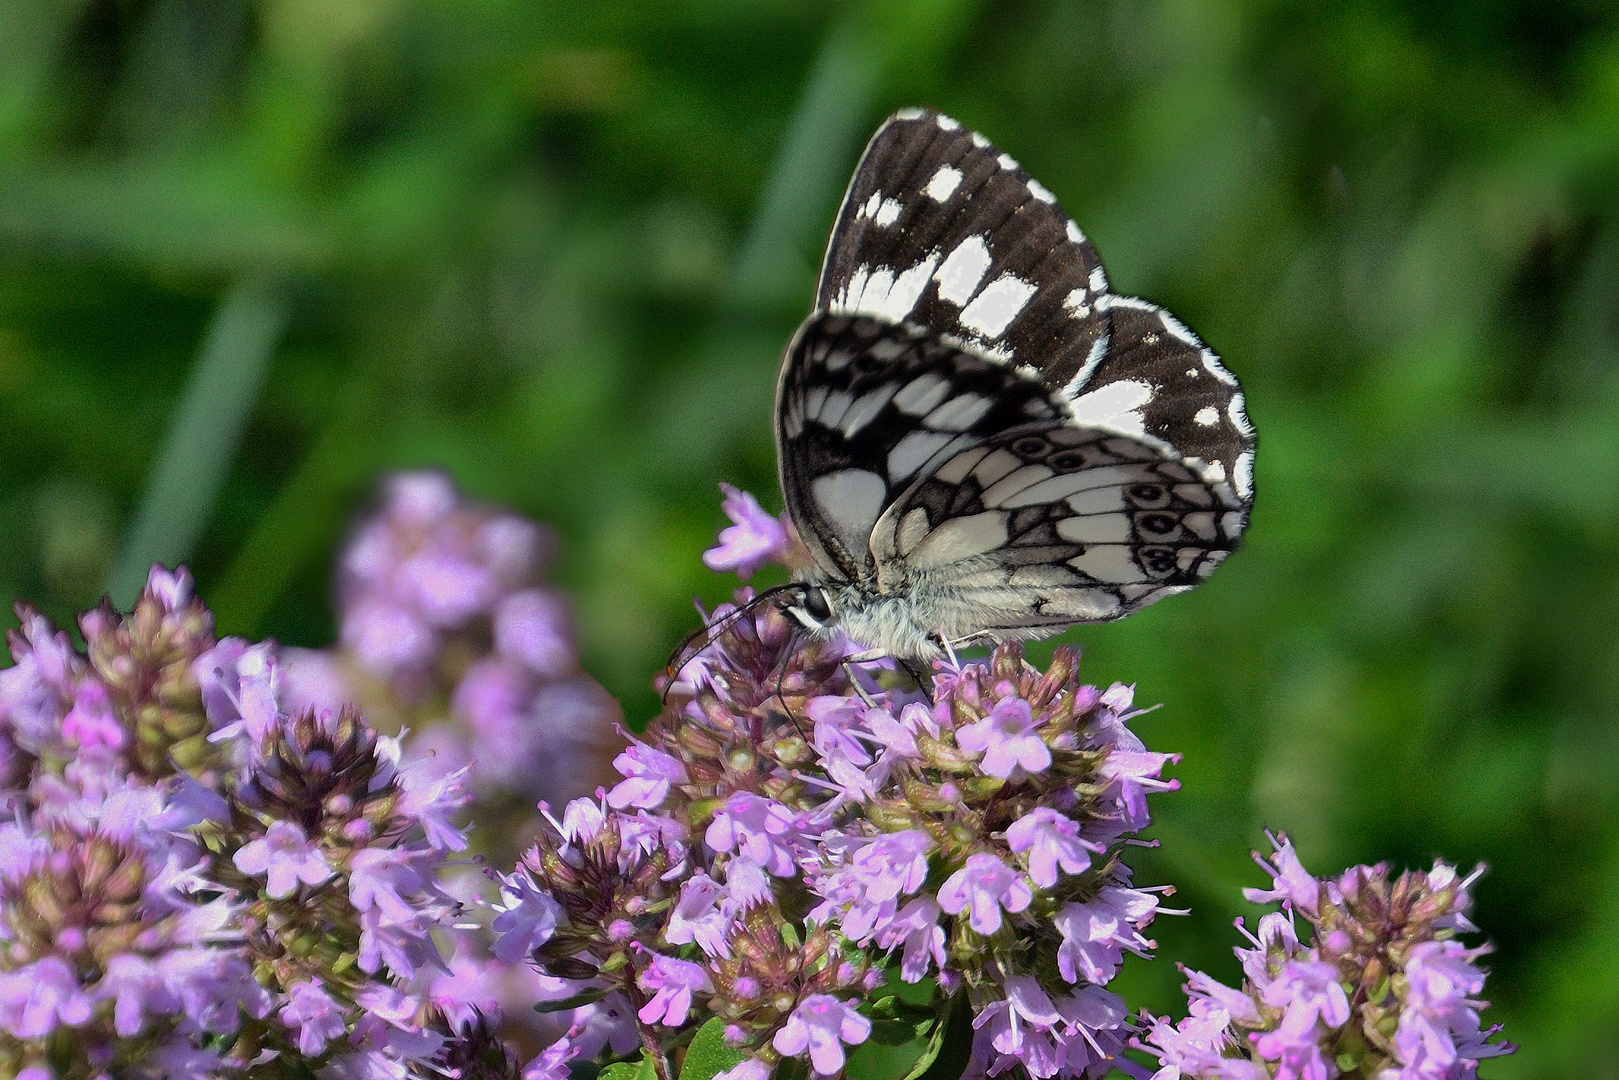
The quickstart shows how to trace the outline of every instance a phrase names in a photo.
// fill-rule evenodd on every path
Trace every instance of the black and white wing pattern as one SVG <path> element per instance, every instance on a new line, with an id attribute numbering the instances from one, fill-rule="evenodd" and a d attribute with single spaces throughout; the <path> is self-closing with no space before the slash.
<path id="1" fill-rule="evenodd" d="M 1252 502 L 1253 435 L 1236 381 L 1208 348 L 1168 313 L 1146 301 L 1112 295 L 1095 250 L 1042 186 L 982 137 L 931 111 L 898 112 L 874 136 L 850 185 L 828 247 L 814 311 L 789 346 L 778 385 L 777 441 L 787 509 L 818 564 L 805 581 L 820 587 L 848 636 L 901 657 L 926 658 L 940 634 L 952 641 L 1046 636 L 1074 623 L 1114 619 L 1203 580 L 1238 543 Z"/>

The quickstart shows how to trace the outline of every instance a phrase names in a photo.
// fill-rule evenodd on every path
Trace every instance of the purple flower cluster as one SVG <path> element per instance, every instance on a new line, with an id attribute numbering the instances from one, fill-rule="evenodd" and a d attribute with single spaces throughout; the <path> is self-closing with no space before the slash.
<path id="1" fill-rule="evenodd" d="M 1387 865 L 1353 867 L 1335 879 L 1309 876 L 1286 838 L 1278 836 L 1268 863 L 1260 861 L 1274 879 L 1271 890 L 1245 889 L 1250 902 L 1282 901 L 1283 910 L 1262 917 L 1246 948 L 1236 950 L 1246 978 L 1239 991 L 1198 972 L 1188 972 L 1189 1016 L 1177 1024 L 1149 1015 L 1143 1041 L 1162 1063 L 1154 1080 L 1330 1080 L 1342 1076 L 1378 1077 L 1382 1080 L 1462 1080 L 1476 1076 L 1479 1060 L 1513 1052 L 1512 1044 L 1489 1041 L 1499 1029 L 1480 1026 L 1485 973 L 1476 963 L 1488 948 L 1464 946 L 1455 935 L 1475 929 L 1465 917 L 1472 901 L 1468 890 L 1483 868 L 1464 878 L 1443 862 L 1426 872 L 1407 872 L 1391 880 Z M 1295 924 L 1301 917 L 1310 931 L 1301 942 Z"/>
<path id="2" fill-rule="evenodd" d="M 622 717 L 616 702 L 579 667 L 569 603 L 542 578 L 558 544 L 552 530 L 504 510 L 468 502 L 442 472 L 397 473 L 385 483 L 381 505 L 356 530 L 340 560 L 338 577 L 339 647 L 327 652 L 284 649 L 285 695 L 294 707 L 338 708 L 343 702 L 359 702 L 370 715 L 394 717 L 417 733 L 406 749 L 411 757 L 433 755 L 442 771 L 468 766 L 471 787 L 486 798 L 511 792 L 528 809 L 536 799 L 566 799 L 610 778 L 615 726 Z"/>
<path id="3" fill-rule="evenodd" d="M 1132 731 L 1133 688 L 1082 685 L 1074 650 L 1059 648 L 1043 673 L 1007 644 L 981 662 L 939 664 L 926 687 L 891 662 L 855 662 L 849 642 L 806 635 L 771 598 L 743 589 L 709 616 L 701 644 L 661 679 L 666 709 L 628 747 L 612 728 L 618 709 L 579 669 L 566 604 L 539 577 L 552 542 L 542 529 L 498 509 L 467 504 L 438 473 L 398 476 L 342 561 L 342 644 L 326 653 L 217 637 L 187 573 L 158 569 L 128 616 L 103 605 L 78 620 L 85 648 L 24 606 L 0 687 L 0 1075 L 31 1079 L 566 1080 L 571 1070 L 640 1057 L 664 1080 L 678 1060 L 698 1080 L 841 1075 L 864 1043 L 949 1045 L 969 1076 L 1102 1077 L 1128 1044 L 1159 1055 L 1159 1080 L 1464 1080 L 1483 1058 L 1511 1051 L 1480 1024 L 1483 949 L 1461 945 L 1471 884 L 1446 865 L 1393 879 L 1382 865 L 1316 880 L 1280 838 L 1256 901 L 1282 901 L 1251 936 L 1240 990 L 1190 972 L 1188 1019 L 1132 1018 L 1108 986 L 1128 953 L 1146 957 L 1164 889 L 1137 888 L 1122 856 L 1149 821 L 1147 795 L 1176 787 L 1160 774 L 1176 757 L 1149 751 Z M 727 488 L 728 527 L 705 561 L 749 575 L 767 560 L 800 567 L 807 556 L 788 524 Z M 610 781 L 535 818 L 513 795 L 578 794 L 603 756 L 619 750 Z M 476 856 L 460 823 L 475 801 L 483 842 Z M 512 837 L 539 836 L 516 858 Z"/>
<path id="4" fill-rule="evenodd" d="M 1149 823 L 1144 796 L 1176 786 L 1158 776 L 1173 755 L 1149 753 L 1128 727 L 1132 689 L 1118 685 L 1103 693 L 1077 682 L 1075 652 L 1060 647 L 1045 675 L 1029 667 L 1016 645 L 1002 645 L 985 664 L 968 664 L 935 676 L 933 707 L 915 702 L 870 708 L 858 699 L 818 699 L 810 703 L 815 745 L 837 792 L 816 816 L 831 827 L 818 834 L 814 861 L 803 859 L 810 887 L 822 900 L 810 918 L 831 920 L 851 940 L 899 957 L 901 978 L 912 983 L 932 974 L 946 987 L 963 986 L 975 1010 L 975 1062 L 990 1076 L 1019 1065 L 1034 1077 L 1103 1075 L 1123 1045 L 1128 1014 L 1121 999 L 1105 989 L 1127 952 L 1145 956 L 1153 943 L 1142 933 L 1160 908 L 1156 893 L 1133 888 L 1129 869 L 1119 858 L 1127 839 Z"/>
<path id="5" fill-rule="evenodd" d="M 1127 953 L 1145 954 L 1153 945 L 1142 933 L 1158 911 L 1158 895 L 1134 888 L 1120 856 L 1129 838 L 1148 824 L 1145 794 L 1174 788 L 1158 774 L 1172 756 L 1148 752 L 1129 729 L 1131 689 L 1081 686 L 1073 650 L 1060 649 L 1047 674 L 1032 669 L 1017 646 L 1001 646 L 987 662 L 942 667 L 926 692 L 889 665 L 852 669 L 848 643 L 809 638 L 775 605 L 744 590 L 710 616 L 707 638 L 666 683 L 666 711 L 614 762 L 623 779 L 594 800 L 577 800 L 502 884 L 498 953 L 509 961 L 526 956 L 585 996 L 621 998 L 633 1008 L 647 1053 L 664 1073 L 663 1047 L 682 1041 L 711 1016 L 743 1059 L 726 1080 L 763 1080 L 786 1058 L 805 1058 L 815 1076 L 835 1076 L 874 1029 L 865 1005 L 893 971 L 904 982 L 934 981 L 941 1016 L 958 1000 L 970 1005 L 975 1070 L 992 1076 L 1021 1067 L 1034 1076 L 1100 1076 L 1112 1068 L 1128 1031 L 1124 1003 L 1105 988 Z M 743 493 L 727 489 L 726 510 L 735 522 L 706 561 L 750 573 L 764 558 L 793 559 L 791 535 Z"/>
<path id="6" fill-rule="evenodd" d="M 452 819 L 468 801 L 463 775 L 401 765 L 398 741 L 379 735 L 351 712 L 285 711 L 275 647 L 213 637 L 211 614 L 193 597 L 189 575 L 157 569 L 127 618 L 104 605 L 80 618 L 86 651 L 26 607 L 10 642 L 14 663 L 0 678 L 0 934 L 0 1075 L 175 1077 L 283 1076 L 396 1077 L 441 1071 L 450 1060 L 482 1062 L 473 1075 L 517 1077 L 519 1071 L 486 1030 L 490 996 L 442 955 L 458 938 L 459 905 L 439 883 L 440 872 L 467 841 Z"/>

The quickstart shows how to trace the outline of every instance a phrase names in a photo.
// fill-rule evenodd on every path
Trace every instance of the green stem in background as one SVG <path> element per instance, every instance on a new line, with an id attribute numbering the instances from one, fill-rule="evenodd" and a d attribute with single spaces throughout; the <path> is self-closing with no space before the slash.
<path id="1" fill-rule="evenodd" d="M 189 557 L 210 516 L 239 444 L 242 432 L 261 390 L 288 316 L 287 301 L 273 284 L 248 279 L 231 287 L 208 328 L 199 356 L 181 392 L 177 410 L 155 458 L 149 481 L 126 541 L 107 584 L 107 592 L 118 607 L 126 608 L 134 602 L 154 561 L 173 566 Z"/>

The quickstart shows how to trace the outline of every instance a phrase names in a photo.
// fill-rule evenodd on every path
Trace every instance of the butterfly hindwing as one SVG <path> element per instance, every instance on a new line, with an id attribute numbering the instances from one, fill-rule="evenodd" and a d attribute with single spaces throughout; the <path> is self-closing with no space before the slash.
<path id="1" fill-rule="evenodd" d="M 1058 206 L 1051 193 L 988 141 L 949 118 L 925 109 L 897 112 L 873 136 L 851 182 L 830 239 L 818 288 L 817 309 L 837 314 L 867 314 L 895 322 L 911 322 L 1011 364 L 1038 370 L 1049 388 L 1065 386 L 1088 365 L 1093 368 L 1107 345 L 1110 318 L 1099 299 L 1107 294 L 1106 277 L 1094 248 Z"/>
<path id="2" fill-rule="evenodd" d="M 871 545 L 878 562 L 904 566 L 911 576 L 947 580 L 956 599 L 977 609 L 984 633 L 1115 619 L 1202 581 L 1235 546 L 1246 516 L 1225 484 L 1210 484 L 1184 462 L 1134 438 L 1060 422 L 1032 423 L 1004 431 L 950 456 L 898 498 L 874 528 Z"/>
<path id="3" fill-rule="evenodd" d="M 1058 418 L 1058 410 L 1040 384 L 1003 365 L 949 344 L 915 326 L 894 325 L 868 316 L 817 315 L 806 321 L 790 345 L 777 394 L 778 459 L 789 512 L 817 560 L 853 579 L 876 572 L 869 543 L 872 528 L 888 506 L 935 462 L 1008 428 Z"/>

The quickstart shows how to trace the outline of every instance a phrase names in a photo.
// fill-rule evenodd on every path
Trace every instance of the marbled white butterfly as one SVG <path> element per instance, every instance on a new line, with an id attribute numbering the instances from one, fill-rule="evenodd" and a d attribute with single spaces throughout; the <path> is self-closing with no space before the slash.
<path id="1" fill-rule="evenodd" d="M 894 114 L 874 135 L 849 185 L 825 254 L 814 309 L 788 345 L 779 378 L 775 416 L 780 475 L 788 512 L 816 563 L 788 593 L 787 611 L 812 631 L 840 630 L 852 640 L 903 661 L 935 659 L 949 645 L 1050 636 L 1075 623 L 1112 620 L 1199 583 L 1235 548 L 1251 507 L 1254 438 L 1237 381 L 1195 335 L 1161 307 L 1110 292 L 1097 252 L 1044 187 L 982 136 L 931 110 L 907 109 Z"/>

